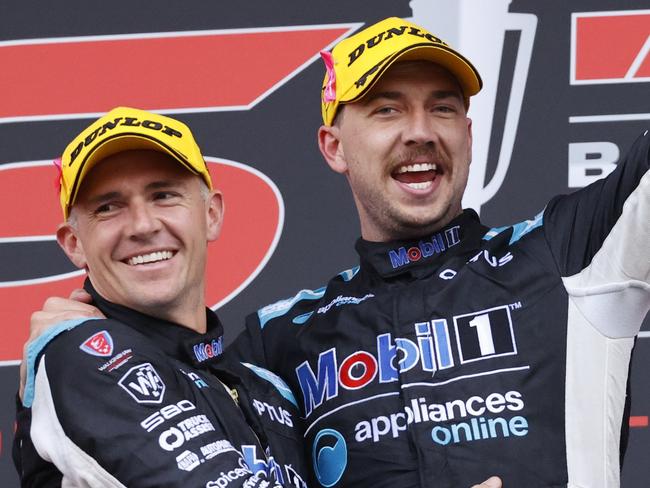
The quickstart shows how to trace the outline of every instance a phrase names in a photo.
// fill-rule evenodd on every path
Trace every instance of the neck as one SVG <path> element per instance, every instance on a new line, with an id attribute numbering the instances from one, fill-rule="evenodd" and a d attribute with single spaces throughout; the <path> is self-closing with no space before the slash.
<path id="1" fill-rule="evenodd" d="M 95 293 L 104 300 L 117 305 L 128 308 L 145 315 L 177 324 L 178 325 L 195 331 L 202 334 L 207 331 L 206 307 L 204 297 L 204 287 L 200 286 L 171 302 L 158 301 L 154 300 L 131 300 L 127 303 L 117 297 L 112 297 L 108 294 L 104 293 L 95 286 L 90 285 L 90 281 L 87 283 L 92 287 L 86 289 Z"/>
<path id="2" fill-rule="evenodd" d="M 172 322 L 202 334 L 206 332 L 207 328 L 207 323 L 203 289 L 200 292 L 184 297 L 183 303 L 177 304 L 171 304 L 167 307 L 153 307 L 153 310 L 138 310 L 143 313 Z"/>
<path id="3" fill-rule="evenodd" d="M 385 242 L 400 241 L 418 238 L 436 233 L 448 225 L 463 212 L 459 212 L 438 221 L 425 225 L 419 225 L 395 227 L 394 229 L 379 228 L 372 225 L 364 225 L 363 219 L 361 223 L 361 236 L 365 241 L 372 242 Z"/>
<path id="4" fill-rule="evenodd" d="M 160 314 L 152 313 L 149 311 L 142 311 L 149 315 L 172 322 L 197 332 L 203 334 L 207 331 L 207 322 L 206 318 L 205 305 L 202 305 L 192 310 L 182 311 L 177 311 L 167 314 Z"/>

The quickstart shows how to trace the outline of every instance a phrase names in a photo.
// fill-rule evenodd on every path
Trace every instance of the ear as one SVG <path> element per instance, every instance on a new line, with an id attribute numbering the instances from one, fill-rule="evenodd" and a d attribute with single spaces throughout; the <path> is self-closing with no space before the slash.
<path id="1" fill-rule="evenodd" d="M 224 212 L 225 210 L 221 191 L 215 190 L 211 190 L 209 198 L 208 196 L 206 211 L 207 233 L 207 238 L 208 242 L 216 240 L 220 233 L 222 225 Z"/>
<path id="2" fill-rule="evenodd" d="M 336 126 L 328 126 L 322 125 L 318 131 L 318 142 L 321 153 L 332 170 L 338 173 L 343 174 L 347 172 L 347 163 L 346 161 L 342 143 L 340 139 L 340 127 Z"/>
<path id="3" fill-rule="evenodd" d="M 72 225 L 67 222 L 63 222 L 58 228 L 56 234 L 57 241 L 58 243 L 72 263 L 79 268 L 86 269 L 87 267 L 87 262 L 83 246 L 76 233 L 77 232 Z"/>
<path id="4" fill-rule="evenodd" d="M 472 160 L 472 144 L 473 140 L 472 133 L 472 120 L 468 116 L 467 120 L 468 140 L 468 149 L 467 160 L 470 164 Z"/>

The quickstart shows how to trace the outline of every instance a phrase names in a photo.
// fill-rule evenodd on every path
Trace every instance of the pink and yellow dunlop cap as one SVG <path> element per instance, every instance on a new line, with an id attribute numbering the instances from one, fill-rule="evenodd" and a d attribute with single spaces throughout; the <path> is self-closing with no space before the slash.
<path id="1" fill-rule="evenodd" d="M 393 62 L 408 60 L 426 60 L 444 66 L 458 81 L 466 98 L 478 93 L 482 86 L 480 75 L 474 66 L 463 56 L 434 35 L 417 25 L 399 18 L 391 17 L 377 23 L 338 43 L 331 52 L 321 52 L 326 68 L 326 72 L 323 84 L 321 103 L 323 122 L 328 126 L 332 124 L 340 104 L 350 103 L 360 100 Z"/>
<path id="2" fill-rule="evenodd" d="M 211 178 L 200 150 L 189 128 L 181 122 L 165 116 L 129 107 L 117 107 L 94 122 L 80 133 L 66 148 L 60 160 L 60 201 L 65 220 L 68 218 L 70 209 L 74 203 L 83 179 L 98 162 L 114 154 L 128 150 L 147 149 L 161 152 L 171 156 L 191 172 L 201 177 L 210 189 L 212 186 Z"/>

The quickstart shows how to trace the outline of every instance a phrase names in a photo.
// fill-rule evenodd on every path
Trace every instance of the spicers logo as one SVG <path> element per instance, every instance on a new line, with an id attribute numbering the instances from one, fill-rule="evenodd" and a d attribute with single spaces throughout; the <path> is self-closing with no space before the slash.
<path id="1" fill-rule="evenodd" d="M 393 270 L 410 263 L 418 261 L 422 258 L 426 258 L 443 252 L 448 248 L 452 247 L 460 243 L 459 230 L 459 226 L 455 226 L 447 229 L 442 233 L 436 234 L 427 241 L 421 240 L 417 246 L 413 246 L 407 249 L 404 247 L 389 251 L 389 256 Z"/>

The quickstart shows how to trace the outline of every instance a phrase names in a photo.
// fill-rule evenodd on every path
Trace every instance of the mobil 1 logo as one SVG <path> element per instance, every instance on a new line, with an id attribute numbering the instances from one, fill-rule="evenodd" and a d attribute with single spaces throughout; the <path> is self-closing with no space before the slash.
<path id="1" fill-rule="evenodd" d="M 511 307 L 520 308 L 521 304 L 513 304 L 489 309 L 453 317 L 461 363 L 465 363 L 497 356 L 511 355 L 517 353 L 510 312 Z"/>

